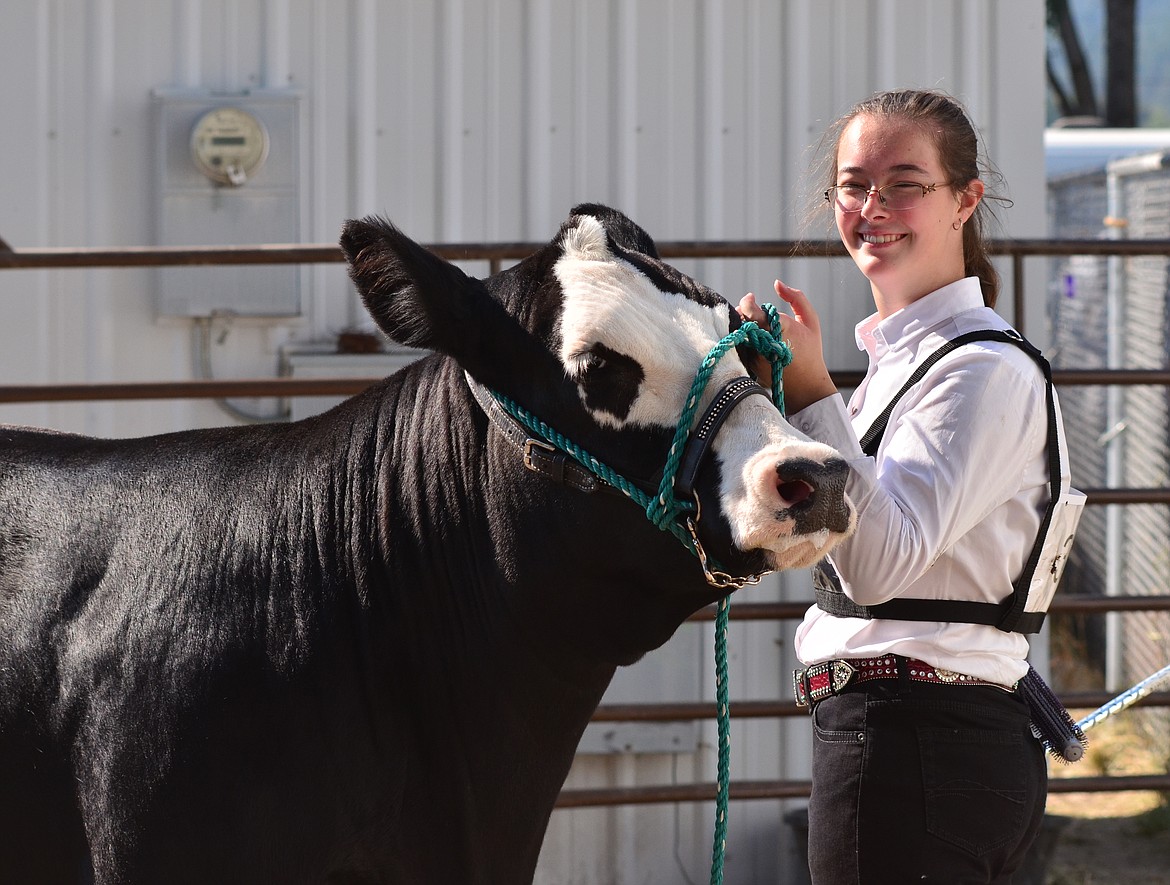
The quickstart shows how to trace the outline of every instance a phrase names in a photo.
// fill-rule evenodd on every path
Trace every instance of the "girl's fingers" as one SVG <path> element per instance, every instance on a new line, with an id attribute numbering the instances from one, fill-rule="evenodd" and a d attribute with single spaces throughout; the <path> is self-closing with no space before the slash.
<path id="1" fill-rule="evenodd" d="M 819 321 L 816 313 L 807 297 L 803 291 L 789 286 L 777 279 L 774 284 L 774 288 L 778 296 L 792 308 L 794 317 L 799 323 L 813 329 L 819 329 Z"/>
<path id="2" fill-rule="evenodd" d="M 774 281 L 774 289 L 779 297 L 795 309 L 800 306 L 809 304 L 803 292 L 782 282 L 781 280 Z"/>
<path id="3" fill-rule="evenodd" d="M 764 325 L 766 321 L 766 316 L 762 308 L 758 303 L 753 293 L 747 293 L 741 300 L 737 307 L 737 311 L 744 320 L 757 322 L 757 324 Z"/>

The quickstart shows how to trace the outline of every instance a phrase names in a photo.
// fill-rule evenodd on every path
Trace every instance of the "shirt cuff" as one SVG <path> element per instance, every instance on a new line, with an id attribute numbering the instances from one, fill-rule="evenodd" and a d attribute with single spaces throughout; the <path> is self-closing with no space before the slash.
<path id="1" fill-rule="evenodd" d="M 840 395 L 834 394 L 824 398 L 787 417 L 789 424 L 812 439 L 827 444 L 838 450 L 847 461 L 853 461 L 865 457 L 853 427 L 844 402 Z"/>

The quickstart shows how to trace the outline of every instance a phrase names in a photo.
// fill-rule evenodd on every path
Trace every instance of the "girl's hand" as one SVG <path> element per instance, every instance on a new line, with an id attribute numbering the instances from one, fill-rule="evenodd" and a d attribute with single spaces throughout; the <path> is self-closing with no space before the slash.
<path id="1" fill-rule="evenodd" d="M 778 280 L 774 284 L 776 294 L 794 311 L 792 316 L 781 315 L 780 337 L 787 343 L 793 354 L 792 363 L 783 371 L 783 383 L 786 411 L 793 413 L 837 392 L 824 361 L 819 319 L 809 300 L 802 291 L 791 287 Z M 740 302 L 738 310 L 743 319 L 755 321 L 763 327 L 768 325 L 767 318 L 752 293 L 748 293 Z M 765 371 L 762 376 L 770 379 L 770 371 Z"/>

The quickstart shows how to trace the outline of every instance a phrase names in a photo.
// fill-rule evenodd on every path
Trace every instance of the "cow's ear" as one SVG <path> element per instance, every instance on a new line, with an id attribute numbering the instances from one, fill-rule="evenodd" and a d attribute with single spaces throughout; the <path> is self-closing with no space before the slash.
<path id="1" fill-rule="evenodd" d="M 450 353 L 456 339 L 453 330 L 477 317 L 482 321 L 483 305 L 491 300 L 483 284 L 413 241 L 387 220 L 370 216 L 364 219 L 346 221 L 339 241 L 349 263 L 349 273 L 373 319 L 392 340 L 404 345 Z"/>

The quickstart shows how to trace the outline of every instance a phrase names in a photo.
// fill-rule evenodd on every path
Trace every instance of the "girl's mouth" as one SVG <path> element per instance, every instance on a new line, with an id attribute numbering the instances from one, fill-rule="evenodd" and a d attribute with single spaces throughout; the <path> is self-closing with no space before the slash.
<path id="1" fill-rule="evenodd" d="M 864 243 L 871 245 L 882 245 L 898 241 L 903 238 L 906 234 L 888 234 L 882 235 L 866 233 L 858 234 L 859 239 Z"/>

